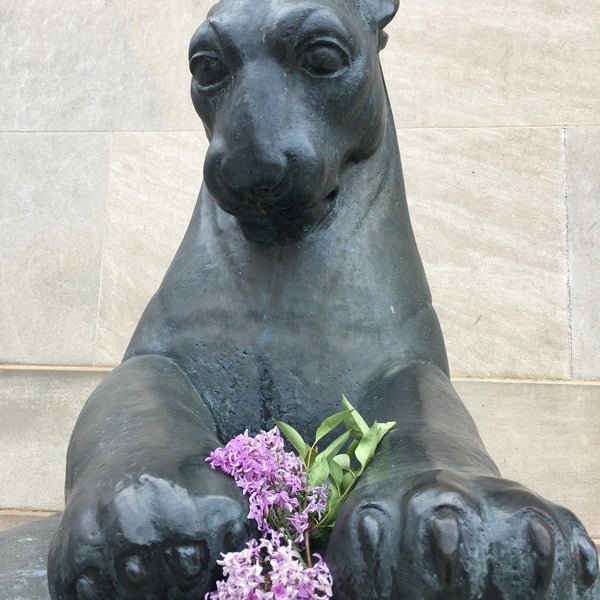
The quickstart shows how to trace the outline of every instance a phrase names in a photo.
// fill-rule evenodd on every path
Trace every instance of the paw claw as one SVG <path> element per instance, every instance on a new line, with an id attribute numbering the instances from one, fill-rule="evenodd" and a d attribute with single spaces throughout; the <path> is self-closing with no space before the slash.
<path id="1" fill-rule="evenodd" d="M 443 509 L 436 512 L 431 518 L 429 524 L 429 534 L 434 564 L 437 570 L 440 582 L 446 589 L 451 588 L 458 568 L 458 556 L 460 541 L 460 533 L 458 520 L 452 511 Z"/>
<path id="2" fill-rule="evenodd" d="M 555 544 L 553 534 L 548 524 L 540 516 L 533 516 L 528 523 L 528 535 L 531 546 L 535 554 L 534 567 L 534 579 L 533 584 L 536 589 L 541 590 L 546 590 L 551 580 L 554 567 Z"/>

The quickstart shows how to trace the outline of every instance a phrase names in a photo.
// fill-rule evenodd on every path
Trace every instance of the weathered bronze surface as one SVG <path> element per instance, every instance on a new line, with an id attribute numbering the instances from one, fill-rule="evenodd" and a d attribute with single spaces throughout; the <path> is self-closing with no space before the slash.
<path id="1" fill-rule="evenodd" d="M 219 552 L 241 547 L 253 531 L 246 521 L 247 505 L 229 477 L 209 469 L 204 460 L 209 450 L 248 427 L 252 433 L 272 425 L 271 417 L 283 419 L 309 437 L 318 422 L 337 409 L 343 392 L 371 419 L 398 422 L 340 516 L 327 551 L 336 600 L 596 598 L 597 558 L 593 545 L 574 515 L 513 482 L 504 480 L 483 445 L 472 420 L 450 383 L 444 344 L 409 221 L 394 126 L 377 56 L 387 40 L 382 28 L 394 17 L 398 0 L 222 0 L 191 40 L 192 99 L 210 140 L 199 199 L 183 242 L 159 289 L 144 312 L 123 361 L 91 395 L 74 429 L 68 453 L 66 507 L 49 551 L 49 579 L 52 598 L 200 598 L 213 585 Z"/>

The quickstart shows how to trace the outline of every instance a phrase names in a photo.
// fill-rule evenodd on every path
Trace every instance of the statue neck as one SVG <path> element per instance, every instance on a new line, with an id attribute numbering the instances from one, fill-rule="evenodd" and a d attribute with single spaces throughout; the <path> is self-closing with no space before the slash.
<path id="1" fill-rule="evenodd" d="M 247 241 L 234 217 L 220 210 L 204 185 L 184 240 L 159 290 L 138 327 L 127 356 L 155 350 L 170 355 L 173 330 L 197 344 L 200 338 L 208 345 L 223 346 L 223 327 L 215 327 L 215 316 L 226 311 L 232 339 L 240 338 L 239 347 L 250 344 L 260 356 L 288 355 L 301 363 L 302 347 L 319 344 L 318 356 L 328 356 L 338 373 L 355 372 L 360 382 L 378 365 L 387 360 L 401 361 L 428 360 L 447 370 L 443 341 L 430 301 L 430 295 L 409 220 L 393 121 L 390 116 L 388 127 L 380 146 L 369 158 L 346 166 L 340 176 L 340 193 L 328 224 L 298 242 L 284 246 L 267 248 Z M 161 321 L 161 335 L 154 335 L 155 324 L 147 334 L 145 323 L 153 316 Z M 364 355 L 352 350 L 357 347 L 364 349 Z"/>
<path id="2" fill-rule="evenodd" d="M 285 246 L 264 248 L 246 240 L 234 218 L 218 208 L 204 185 L 190 228 L 200 228 L 193 237 L 201 242 L 213 263 L 226 265 L 232 277 L 247 277 L 249 273 L 256 285 L 268 287 L 292 285 L 298 294 L 308 278 L 319 282 L 328 295 L 347 296 L 351 302 L 368 290 L 370 294 L 376 292 L 385 305 L 409 316 L 430 300 L 428 288 L 415 242 L 407 209 L 401 166 L 393 119 L 388 105 L 388 125 L 380 146 L 368 159 L 345 165 L 340 178 L 340 192 L 328 223 L 299 241 Z"/>

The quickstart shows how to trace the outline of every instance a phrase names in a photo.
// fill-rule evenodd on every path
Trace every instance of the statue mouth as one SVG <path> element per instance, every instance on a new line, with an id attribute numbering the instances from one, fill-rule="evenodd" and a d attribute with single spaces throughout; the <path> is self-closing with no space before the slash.
<path id="1" fill-rule="evenodd" d="M 274 201 L 267 196 L 259 199 L 255 196 L 244 199 L 242 204 L 238 204 L 234 210 L 228 210 L 222 207 L 236 218 L 246 239 L 264 246 L 272 246 L 285 245 L 296 242 L 325 224 L 335 205 L 339 194 L 339 187 L 337 186 L 321 199 L 307 206 L 301 202 L 283 202 L 279 199 Z"/>
<path id="2" fill-rule="evenodd" d="M 227 212 L 237 217 L 275 217 L 279 216 L 283 218 L 287 215 L 307 214 L 316 217 L 323 212 L 329 212 L 334 205 L 339 191 L 339 186 L 335 186 L 330 192 L 320 199 L 312 202 L 307 198 L 303 198 L 301 194 L 294 194 L 293 190 L 282 192 L 278 190 L 258 189 L 251 192 L 232 191 L 227 199 L 217 199 L 217 203 Z"/>

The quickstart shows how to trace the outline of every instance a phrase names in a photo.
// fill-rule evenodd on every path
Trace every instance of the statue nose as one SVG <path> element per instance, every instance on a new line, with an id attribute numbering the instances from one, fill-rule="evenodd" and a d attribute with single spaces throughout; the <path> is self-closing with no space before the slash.
<path id="1" fill-rule="evenodd" d="M 236 191 L 249 193 L 273 191 L 283 180 L 287 169 L 287 160 L 283 154 L 264 157 L 251 156 L 249 159 L 248 154 L 252 154 L 251 149 L 243 153 L 237 153 L 228 157 L 224 157 L 221 163 L 221 172 L 224 180 L 230 188 Z"/>

